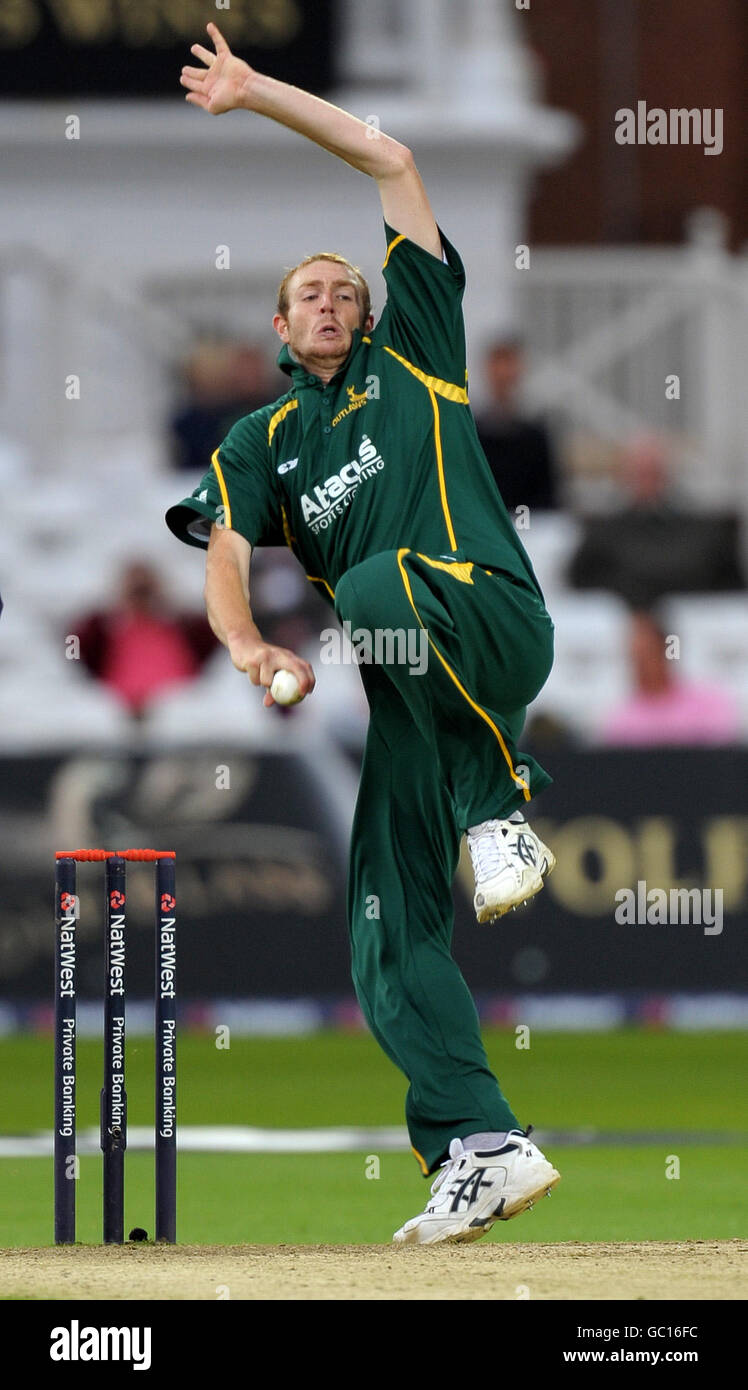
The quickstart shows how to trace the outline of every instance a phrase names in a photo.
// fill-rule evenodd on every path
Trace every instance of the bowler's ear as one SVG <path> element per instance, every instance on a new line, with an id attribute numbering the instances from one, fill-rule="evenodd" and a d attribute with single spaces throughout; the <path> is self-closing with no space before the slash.
<path id="1" fill-rule="evenodd" d="M 277 312 L 272 320 L 274 328 L 283 342 L 288 343 L 289 335 L 287 320 Z"/>
<path id="2" fill-rule="evenodd" d="M 370 313 L 364 323 L 363 330 L 366 334 L 370 332 L 374 325 L 374 315 Z"/>

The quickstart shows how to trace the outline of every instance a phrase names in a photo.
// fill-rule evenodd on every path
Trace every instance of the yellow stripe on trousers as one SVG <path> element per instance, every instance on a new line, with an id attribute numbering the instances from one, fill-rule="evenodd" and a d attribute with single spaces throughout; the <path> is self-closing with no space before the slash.
<path id="1" fill-rule="evenodd" d="M 403 557 L 410 553 L 408 548 L 400 548 L 397 553 L 397 560 L 406 593 L 420 626 L 426 630 L 429 644 L 453 682 L 470 706 L 490 728 L 497 739 L 515 785 L 522 788 L 525 801 L 532 800 L 527 782 L 514 770 L 510 753 L 499 729 L 487 712 L 474 701 L 461 683 L 459 679 L 437 647 L 421 618 L 414 600 L 409 579 L 403 564 Z"/>
<path id="2" fill-rule="evenodd" d="M 422 1170 L 423 1176 L 428 1176 L 429 1171 L 428 1166 L 425 1160 L 418 1150 L 411 1144 L 411 1150 L 418 1162 Z"/>

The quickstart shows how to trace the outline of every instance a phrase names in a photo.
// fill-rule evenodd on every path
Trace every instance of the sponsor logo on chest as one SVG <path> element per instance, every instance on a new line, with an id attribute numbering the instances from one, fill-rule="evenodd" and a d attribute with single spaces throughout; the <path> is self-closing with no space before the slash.
<path id="1" fill-rule="evenodd" d="M 305 493 L 299 498 L 303 517 L 312 534 L 316 535 L 330 527 L 338 516 L 342 515 L 351 502 L 361 484 L 375 477 L 384 467 L 384 460 L 369 437 L 364 435 L 358 450 L 358 456 L 348 462 L 335 474 L 325 480 L 323 484 L 315 486 L 310 493 Z"/>

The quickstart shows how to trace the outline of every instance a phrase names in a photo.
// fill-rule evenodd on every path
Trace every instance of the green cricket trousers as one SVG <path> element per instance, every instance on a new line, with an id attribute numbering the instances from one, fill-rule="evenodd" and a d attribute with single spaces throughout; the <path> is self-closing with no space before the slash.
<path id="1" fill-rule="evenodd" d="M 450 1139 L 478 1132 L 503 1132 L 520 1126 L 489 1067 L 471 994 L 451 953 L 453 913 L 452 889 L 462 833 L 470 826 L 520 809 L 552 779 L 531 757 L 516 750 L 528 705 L 542 687 L 552 666 L 553 624 L 536 592 L 504 573 L 486 571 L 457 550 L 451 557 L 426 557 L 408 549 L 377 554 L 351 568 L 336 585 L 335 607 L 360 652 L 365 630 L 370 661 L 360 665 L 371 714 L 353 827 L 348 892 L 353 979 L 360 1005 L 375 1039 L 410 1081 L 405 1111 L 411 1142 L 424 1174 L 432 1172 L 447 1155 Z"/>

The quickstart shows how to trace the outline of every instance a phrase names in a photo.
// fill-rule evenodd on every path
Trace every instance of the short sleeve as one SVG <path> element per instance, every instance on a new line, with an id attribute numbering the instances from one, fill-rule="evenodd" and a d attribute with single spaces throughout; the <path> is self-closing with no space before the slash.
<path id="1" fill-rule="evenodd" d="M 465 383 L 466 350 L 462 305 L 466 275 L 459 255 L 439 228 L 445 259 L 440 260 L 385 223 L 387 249 L 382 273 L 387 285 L 387 302 L 379 327 L 389 346 L 428 373 L 463 387 Z"/>
<path id="2" fill-rule="evenodd" d="M 169 509 L 166 514 L 167 525 L 178 538 L 194 546 L 207 547 L 212 524 L 218 523 L 241 534 L 252 546 L 284 544 L 282 520 L 274 476 L 271 470 L 267 440 L 267 410 L 264 409 L 237 422 L 213 455 L 211 466 L 190 497 Z"/>

